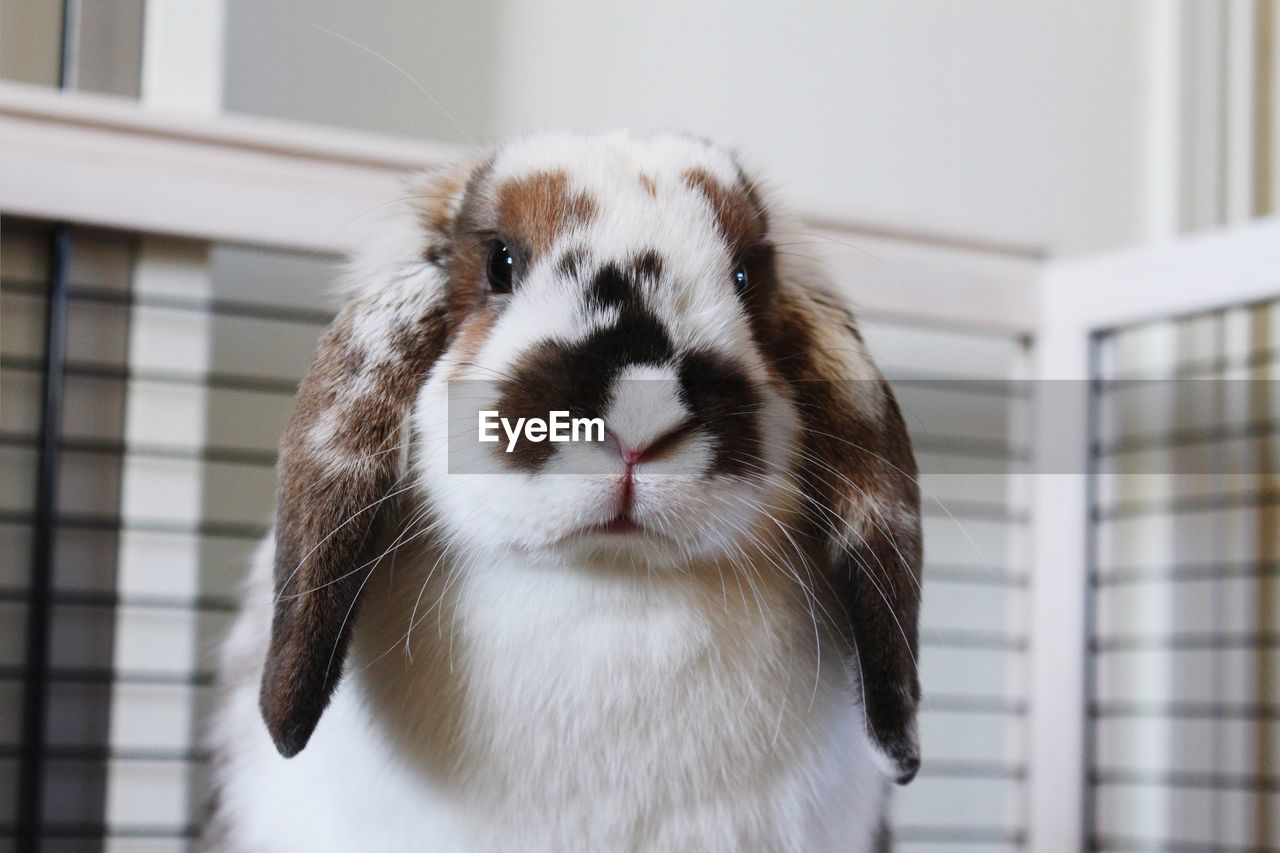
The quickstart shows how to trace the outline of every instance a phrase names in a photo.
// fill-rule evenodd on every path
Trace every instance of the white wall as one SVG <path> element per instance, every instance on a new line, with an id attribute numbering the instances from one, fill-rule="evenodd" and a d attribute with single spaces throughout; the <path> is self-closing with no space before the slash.
<path id="1" fill-rule="evenodd" d="M 455 142 L 490 138 L 493 101 L 491 82 L 497 74 L 490 47 L 497 0 L 227 0 L 224 105 L 228 110 Z"/>
<path id="2" fill-rule="evenodd" d="M 629 8 L 585 0 L 557 0 L 536 4 L 505 0 L 494 126 L 504 134 L 539 125 L 660 127 L 670 125 L 736 139 L 803 207 L 835 217 L 958 233 L 1061 250 L 1078 250 L 1123 242 L 1141 233 L 1143 3 L 1102 0 L 853 2 L 818 5 L 665 0 Z"/>
<path id="3" fill-rule="evenodd" d="M 1147 20 L 1153 0 L 916 0 L 910 3 L 864 0 L 809 5 L 706 0 L 606 3 L 595 0 L 474 0 L 466 3 L 405 0 L 230 0 L 226 106 L 235 110 L 446 139 L 485 141 L 540 127 L 652 129 L 674 127 L 735 140 L 795 204 L 833 218 L 969 236 L 1057 251 L 1078 251 L 1132 242 L 1144 234 Z M 459 132 L 430 98 L 371 50 L 417 79 L 463 126 Z"/>

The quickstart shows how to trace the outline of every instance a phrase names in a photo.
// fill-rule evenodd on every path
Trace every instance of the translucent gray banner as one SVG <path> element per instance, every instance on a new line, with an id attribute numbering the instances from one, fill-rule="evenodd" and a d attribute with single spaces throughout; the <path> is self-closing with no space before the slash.
<path id="1" fill-rule="evenodd" d="M 1236 475 L 1267 476 L 1280 465 L 1280 384 L 1268 379 L 1139 379 L 1096 381 L 1004 381 L 909 378 L 891 382 L 923 475 L 1100 474 L 1183 476 Z M 516 461 L 555 458 L 555 464 L 542 463 L 539 469 L 552 474 L 598 474 L 617 451 L 610 419 L 626 419 L 621 432 L 636 421 L 676 425 L 683 416 L 690 437 L 700 435 L 710 444 L 733 438 L 725 419 L 736 429 L 778 415 L 770 400 L 818 401 L 847 401 L 850 417 L 881 394 L 879 382 L 844 381 L 824 388 L 776 383 L 766 393 L 737 386 L 695 388 L 704 405 L 691 405 L 691 391 L 673 379 L 628 379 L 595 390 L 569 378 L 543 381 L 454 381 L 449 384 L 445 420 L 450 474 L 519 474 L 530 466 Z M 850 453 L 874 452 L 845 437 Z M 798 435 L 803 436 L 806 418 L 800 417 Z"/>

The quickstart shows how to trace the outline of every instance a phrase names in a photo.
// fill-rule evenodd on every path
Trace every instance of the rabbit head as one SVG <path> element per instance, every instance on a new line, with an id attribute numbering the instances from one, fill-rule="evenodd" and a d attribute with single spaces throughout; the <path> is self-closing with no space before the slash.
<path id="1" fill-rule="evenodd" d="M 407 501 L 422 507 L 423 530 L 476 565 L 517 550 L 591 570 L 694 572 L 782 537 L 805 564 L 833 631 L 842 639 L 871 742 L 892 779 L 908 782 L 919 765 L 915 718 L 919 692 L 915 662 L 921 546 L 915 462 L 894 397 L 868 357 L 852 316 L 827 290 L 820 273 L 779 251 L 785 223 L 728 150 L 687 136 L 555 135 L 518 139 L 485 159 L 418 177 L 409 206 L 354 263 L 352 296 L 321 341 L 280 448 L 274 626 L 260 697 L 264 717 L 280 752 L 292 756 L 305 746 L 340 676 L 362 583 L 394 542 L 385 520 Z M 578 442 L 481 429 L 485 415 L 524 425 L 557 412 L 589 424 Z"/>

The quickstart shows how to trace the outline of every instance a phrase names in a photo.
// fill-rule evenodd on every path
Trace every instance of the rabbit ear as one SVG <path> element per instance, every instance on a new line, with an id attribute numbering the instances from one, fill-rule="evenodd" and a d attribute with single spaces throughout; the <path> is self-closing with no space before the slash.
<path id="1" fill-rule="evenodd" d="M 380 556 L 378 529 L 403 466 L 406 416 L 422 381 L 447 344 L 448 330 L 442 244 L 449 240 L 450 221 L 463 185 L 452 172 L 440 172 L 416 186 L 417 209 L 402 221 L 390 223 L 377 250 L 356 263 L 357 286 L 366 289 L 351 299 L 321 339 L 281 443 L 278 463 L 279 489 L 275 541 L 275 599 L 270 644 L 260 691 L 260 709 L 278 750 L 288 758 L 305 747 L 341 675 L 360 590 Z"/>
<path id="2" fill-rule="evenodd" d="M 834 626 L 844 639 L 856 696 L 862 701 L 868 738 L 885 774 L 902 785 L 914 778 L 920 764 L 916 717 L 920 693 L 916 661 L 922 552 L 917 469 L 906 429 L 892 391 L 871 362 L 853 320 L 842 305 L 823 293 L 811 293 L 806 301 L 785 294 L 775 310 L 784 343 L 775 353 L 780 367 L 790 379 L 805 433 L 804 492 L 812 498 L 812 526 L 827 546 L 823 559 L 832 570 L 828 575 Z"/>
<path id="3" fill-rule="evenodd" d="M 878 428 L 851 430 L 851 441 L 866 450 L 847 449 L 855 458 L 840 464 L 846 484 L 835 505 L 852 533 L 839 545 L 834 582 L 849 622 L 847 629 L 853 669 L 859 682 L 868 734 L 887 775 L 901 785 L 913 780 L 920 763 L 916 716 L 920 695 L 917 660 L 922 542 L 916 463 L 897 403 L 887 384 L 882 383 L 882 408 Z"/>

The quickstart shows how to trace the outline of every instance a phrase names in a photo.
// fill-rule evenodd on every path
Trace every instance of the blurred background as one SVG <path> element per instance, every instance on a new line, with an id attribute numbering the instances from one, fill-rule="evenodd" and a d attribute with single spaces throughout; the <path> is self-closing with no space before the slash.
<path id="1" fill-rule="evenodd" d="M 927 567 L 922 638 L 924 770 L 894 801 L 899 850 L 1280 851 L 1280 545 L 1272 377 L 1280 335 L 1280 135 L 1280 12 L 1272 0 L 932 0 L 784 5 L 762 2 L 599 3 L 586 0 L 0 0 L 0 850 L 187 850 L 205 818 L 208 758 L 199 736 L 212 697 L 215 644 L 229 623 L 248 554 L 272 517 L 274 448 L 316 339 L 331 315 L 336 264 L 409 170 L 535 128 L 684 130 L 734 141 L 813 230 L 794 250 L 821 256 L 861 315 L 870 346 L 896 384 L 924 471 Z M 1211 392 L 1186 393 L 1184 379 L 1214 379 Z"/>

